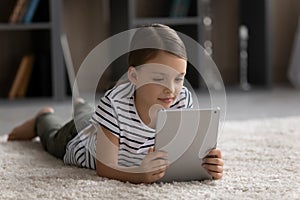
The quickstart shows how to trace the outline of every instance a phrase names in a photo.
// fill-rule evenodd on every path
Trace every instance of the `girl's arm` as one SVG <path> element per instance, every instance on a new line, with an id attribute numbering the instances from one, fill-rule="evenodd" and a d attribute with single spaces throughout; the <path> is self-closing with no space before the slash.
<path id="1" fill-rule="evenodd" d="M 166 158 L 167 157 L 166 153 L 161 151 L 153 152 L 153 149 L 150 149 L 148 154 L 144 159 L 139 167 L 122 167 L 118 166 L 119 139 L 115 136 L 108 130 L 102 127 L 99 127 L 97 136 L 96 153 L 97 158 L 96 161 L 96 171 L 99 176 L 108 178 L 115 179 L 126 182 L 127 181 L 134 183 L 150 183 L 158 180 L 163 177 L 168 166 L 168 162 Z"/>

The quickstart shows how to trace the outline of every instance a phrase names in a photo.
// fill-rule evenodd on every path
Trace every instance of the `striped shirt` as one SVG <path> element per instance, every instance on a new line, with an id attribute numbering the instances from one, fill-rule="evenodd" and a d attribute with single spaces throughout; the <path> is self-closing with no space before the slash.
<path id="1" fill-rule="evenodd" d="M 134 98 L 135 86 L 130 83 L 124 83 L 106 92 L 104 96 L 101 99 L 91 120 L 91 125 L 79 132 L 77 136 L 68 143 L 66 153 L 64 157 L 64 161 L 66 164 L 70 164 L 88 168 L 95 169 L 96 145 L 96 136 L 97 130 L 92 124 L 101 125 L 107 129 L 119 139 L 118 165 L 124 167 L 139 166 L 144 157 L 148 152 L 149 148 L 154 146 L 155 133 L 155 129 L 153 129 L 144 124 L 137 113 L 134 102 Z M 177 97 L 177 98 L 169 109 L 192 108 L 192 99 L 191 94 L 185 86 Z"/>

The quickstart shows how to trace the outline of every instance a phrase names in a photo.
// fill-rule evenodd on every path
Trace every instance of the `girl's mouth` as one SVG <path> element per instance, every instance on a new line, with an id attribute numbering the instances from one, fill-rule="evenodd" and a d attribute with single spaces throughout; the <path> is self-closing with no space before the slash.
<path id="1" fill-rule="evenodd" d="M 175 98 L 159 98 L 159 100 L 167 104 L 172 103 L 174 99 Z"/>

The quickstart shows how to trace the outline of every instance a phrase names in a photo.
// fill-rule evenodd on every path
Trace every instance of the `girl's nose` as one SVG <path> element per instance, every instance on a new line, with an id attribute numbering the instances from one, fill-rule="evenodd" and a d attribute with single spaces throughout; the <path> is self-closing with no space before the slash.
<path id="1" fill-rule="evenodd" d="M 165 92 L 168 93 L 175 93 L 176 89 L 176 87 L 174 83 L 171 82 L 173 81 L 168 81 L 165 85 Z"/>

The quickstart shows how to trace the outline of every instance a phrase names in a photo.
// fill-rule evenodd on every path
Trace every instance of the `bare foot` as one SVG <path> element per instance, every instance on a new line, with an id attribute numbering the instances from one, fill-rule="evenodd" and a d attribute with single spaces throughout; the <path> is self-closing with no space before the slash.
<path id="1" fill-rule="evenodd" d="M 34 129 L 35 125 L 36 118 L 41 115 L 45 113 L 53 113 L 54 111 L 54 109 L 50 107 L 45 107 L 41 109 L 40 109 L 36 116 L 26 121 L 22 124 L 16 127 L 9 133 L 7 141 L 18 140 L 30 140 L 36 137 L 36 134 Z"/>
<path id="2" fill-rule="evenodd" d="M 80 104 L 86 103 L 84 102 L 86 101 L 82 98 L 78 97 L 74 99 L 74 103 L 75 105 Z"/>

